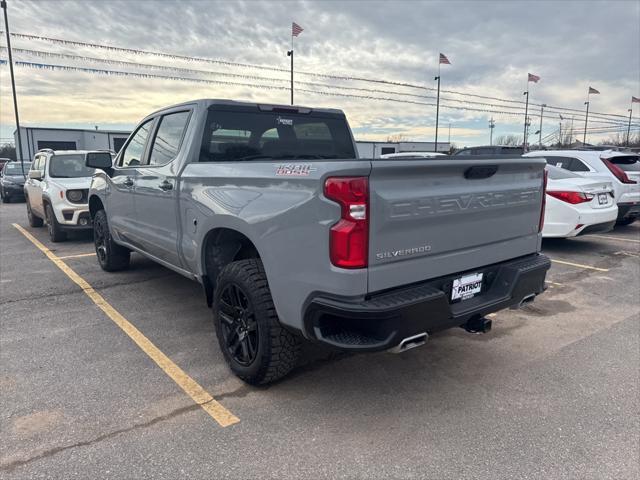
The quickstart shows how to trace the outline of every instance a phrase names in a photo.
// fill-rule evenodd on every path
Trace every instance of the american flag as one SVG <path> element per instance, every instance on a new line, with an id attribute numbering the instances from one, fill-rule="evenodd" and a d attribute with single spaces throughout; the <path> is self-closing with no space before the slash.
<path id="1" fill-rule="evenodd" d="M 292 22 L 292 36 L 297 37 L 303 30 L 303 28 L 296 23 L 294 22 Z"/>
<path id="2" fill-rule="evenodd" d="M 591 94 L 600 94 L 600 92 L 599 91 L 595 89 L 590 86 L 589 87 L 588 93 Z"/>
<path id="3" fill-rule="evenodd" d="M 542 77 L 529 73 L 528 74 L 528 82 L 532 82 L 537 83 L 540 79 Z"/>
<path id="4" fill-rule="evenodd" d="M 640 98 L 632 96 L 632 103 L 640 103 Z"/>
<path id="5" fill-rule="evenodd" d="M 439 64 L 448 64 L 450 65 L 451 63 L 447 57 L 444 54 L 440 53 L 439 56 Z"/>

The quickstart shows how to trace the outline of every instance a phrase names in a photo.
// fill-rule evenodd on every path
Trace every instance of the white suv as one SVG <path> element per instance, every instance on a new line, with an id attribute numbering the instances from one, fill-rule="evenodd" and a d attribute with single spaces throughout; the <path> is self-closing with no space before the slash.
<path id="1" fill-rule="evenodd" d="M 36 154 L 26 181 L 24 187 L 29 224 L 33 227 L 41 227 L 46 220 L 50 237 L 53 242 L 58 242 L 66 239 L 66 232 L 70 230 L 90 230 L 92 226 L 88 205 L 88 190 L 94 170 L 85 166 L 86 151 L 56 151 L 48 150 L 41 150 Z"/>
<path id="2" fill-rule="evenodd" d="M 609 150 L 605 151 L 585 150 L 550 150 L 548 151 L 536 151 L 528 153 L 524 156 L 546 157 L 547 163 L 568 170 L 585 177 L 605 177 L 613 184 L 618 210 L 617 224 L 622 225 L 629 225 L 640 217 L 640 155 Z"/>

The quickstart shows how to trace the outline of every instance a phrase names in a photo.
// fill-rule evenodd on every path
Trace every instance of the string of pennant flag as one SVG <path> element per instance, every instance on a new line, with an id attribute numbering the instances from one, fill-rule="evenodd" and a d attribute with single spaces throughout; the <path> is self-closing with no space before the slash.
<path id="1" fill-rule="evenodd" d="M 179 73 L 184 74 L 205 75 L 209 76 L 259 81 L 266 81 L 276 83 L 283 83 L 289 81 L 282 78 L 241 74 L 210 70 L 186 68 L 173 66 L 152 64 L 100 58 L 71 54 L 16 48 L 12 48 L 14 54 L 29 56 L 35 56 L 43 58 L 52 58 L 69 60 L 87 63 L 97 63 L 128 68 L 138 68 Z M 415 98 L 427 100 L 433 100 L 437 97 L 430 95 L 425 95 L 374 88 L 368 88 L 349 86 L 330 85 L 316 82 L 296 81 L 297 85 L 321 88 L 326 88 L 331 90 L 365 92 L 367 93 L 386 94 L 403 97 Z M 443 97 L 442 100 L 447 102 L 460 103 L 476 106 L 517 110 L 519 112 L 521 108 L 519 105 L 499 105 L 471 100 L 448 97 Z M 607 117 L 602 117 L 603 123 L 618 124 L 618 121 L 612 121 Z M 6 47 L 0 47 L 0 50 L 6 50 Z"/>
<path id="2" fill-rule="evenodd" d="M 272 90 L 288 90 L 288 87 L 273 84 L 288 81 L 282 78 L 217 71 L 107 59 L 26 49 L 12 49 L 17 53 L 43 57 L 64 58 L 76 61 L 100 63 L 138 69 L 138 68 L 173 72 L 182 74 L 216 76 L 234 79 L 232 81 L 185 77 L 178 75 L 160 75 L 148 73 L 46 63 L 18 61 L 15 66 L 31 68 L 66 71 L 74 71 L 92 74 L 121 76 L 211 84 L 233 85 Z M 315 82 L 295 81 L 295 85 L 322 88 L 327 90 L 296 89 L 302 92 L 320 95 L 367 99 L 430 106 L 437 104 L 418 100 L 433 100 L 434 96 L 374 88 L 368 88 L 345 85 L 333 85 Z M 289 72 L 287 69 L 201 57 L 197 57 L 113 46 L 19 33 L 11 33 L 17 38 L 70 46 L 77 46 L 138 55 L 145 55 L 180 61 L 209 63 L 232 67 L 248 68 L 271 71 L 279 73 Z M 441 90 L 445 93 L 462 98 L 449 97 L 445 98 L 435 97 L 438 105 L 441 100 L 448 103 L 442 105 L 443 108 L 517 116 L 522 115 L 520 104 L 542 106 L 538 104 L 519 101 L 450 90 Z M 331 75 L 314 72 L 297 72 L 301 74 L 333 79 L 379 83 L 402 88 L 416 88 L 432 91 L 436 89 L 421 85 L 345 75 Z M 605 126 L 600 128 L 621 128 L 627 116 L 607 113 L 591 112 L 591 121 Z M 554 110 L 571 111 L 576 112 L 575 116 L 583 115 L 582 111 L 564 107 L 546 106 L 546 113 L 560 113 Z M 305 30 L 299 25 L 292 21 L 291 30 L 291 37 L 297 37 Z M 451 65 L 450 59 L 441 52 L 438 58 L 438 65 Z M 539 83 L 540 76 L 528 73 L 527 82 Z M 466 96 L 501 102 L 501 104 L 470 100 Z M 402 99 L 369 95 L 370 93 L 403 97 Z M 589 86 L 588 95 L 601 93 L 594 88 Z M 539 114 L 526 112 L 525 116 L 541 117 L 543 111 Z M 632 96 L 632 103 L 640 103 L 640 99 Z M 334 90 L 349 91 L 349 93 L 339 93 Z M 292 76 L 291 85 L 292 92 L 294 83 Z M 633 123 L 634 129 L 640 125 Z M 453 105 L 449 103 L 456 103 L 464 105 Z M 257 81 L 269 83 L 253 83 Z M 4 59 L 0 64 L 5 64 Z"/>
<path id="3" fill-rule="evenodd" d="M 209 58 L 174 54 L 162 52 L 121 47 L 110 45 L 63 39 L 37 35 L 12 32 L 11 37 L 28 40 L 45 42 L 65 46 L 89 48 L 112 52 L 125 53 L 140 56 L 154 56 L 160 58 L 190 62 L 198 62 L 222 65 L 229 67 L 236 67 L 270 71 L 282 73 L 289 73 L 289 69 Z M 327 74 L 319 72 L 295 71 L 299 75 L 310 76 L 335 80 L 352 81 L 382 84 L 397 87 L 403 87 L 431 91 L 435 92 L 436 88 L 413 83 L 371 78 L 342 74 Z M 470 97 L 506 103 L 524 105 L 524 101 L 445 89 L 440 92 L 463 97 Z M 626 120 L 627 116 L 612 113 L 594 112 L 589 115 L 599 115 Z M 581 110 L 557 106 L 550 106 L 550 108 L 581 113 Z M 540 103 L 531 102 L 530 105 L 541 107 Z M 292 24 L 292 37 L 294 31 Z M 442 55 L 449 61 L 446 55 Z M 0 30 L 0 34 L 5 33 Z"/>

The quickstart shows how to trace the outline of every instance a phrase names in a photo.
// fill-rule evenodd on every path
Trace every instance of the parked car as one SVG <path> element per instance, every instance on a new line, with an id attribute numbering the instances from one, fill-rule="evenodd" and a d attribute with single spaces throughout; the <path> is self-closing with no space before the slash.
<path id="1" fill-rule="evenodd" d="M 10 160 L 12 159 L 3 157 L 1 158 L 0 159 L 0 172 L 2 171 L 5 165 L 6 164 L 12 161 Z"/>
<path id="2" fill-rule="evenodd" d="M 547 165 L 548 176 L 546 205 L 543 238 L 566 238 L 593 233 L 600 233 L 607 232 L 613 229 L 617 220 L 618 209 L 614 196 L 613 184 L 606 178 L 586 178 L 571 172 L 551 165 Z"/>
<path id="3" fill-rule="evenodd" d="M 477 146 L 464 148 L 454 153 L 453 156 L 469 156 L 492 155 L 510 155 L 514 156 L 521 155 L 524 153 L 522 146 L 508 146 L 494 145 L 492 146 Z"/>
<path id="4" fill-rule="evenodd" d="M 446 157 L 447 155 L 443 153 L 437 152 L 399 152 L 397 153 L 393 153 L 380 155 L 380 158 L 384 159 L 407 158 L 429 158 Z"/>
<path id="5" fill-rule="evenodd" d="M 203 284 L 207 300 L 212 307 L 219 345 L 232 371 L 249 384 L 269 383 L 285 375 L 295 366 L 303 339 L 357 352 L 389 350 L 400 352 L 424 344 L 430 333 L 459 325 L 473 332 L 489 331 L 491 324 L 485 315 L 504 308 L 521 306 L 542 292 L 550 261 L 538 252 L 541 244 L 544 160 L 532 158 L 459 159 L 359 159 L 345 114 L 339 110 L 267 105 L 218 100 L 199 100 L 159 110 L 142 120 L 117 155 L 114 165 L 106 154 L 87 153 L 87 166 L 98 169 L 90 186 L 89 199 L 98 264 L 107 272 L 127 268 L 132 250 Z"/>
<path id="6" fill-rule="evenodd" d="M 66 233 L 71 230 L 88 230 L 92 229 L 87 200 L 88 196 L 88 190 L 94 170 L 85 165 L 87 151 L 64 151 L 42 150 L 36 154 L 24 186 L 29 224 L 33 227 L 40 227 L 46 221 L 50 238 L 55 243 L 66 239 Z M 110 157 L 109 151 L 104 153 Z"/>
<path id="7" fill-rule="evenodd" d="M 607 177 L 613 184 L 618 211 L 617 225 L 628 225 L 634 222 L 640 215 L 640 155 L 611 151 L 580 150 L 550 150 L 526 153 L 525 157 L 545 157 L 548 164 L 560 167 L 586 177 Z"/>
<path id="8" fill-rule="evenodd" d="M 23 198 L 24 194 L 23 189 L 25 181 L 25 176 L 30 167 L 30 162 L 24 162 L 24 166 L 21 162 L 8 162 L 4 167 L 0 175 L 0 196 L 3 203 L 10 203 L 13 198 Z"/>

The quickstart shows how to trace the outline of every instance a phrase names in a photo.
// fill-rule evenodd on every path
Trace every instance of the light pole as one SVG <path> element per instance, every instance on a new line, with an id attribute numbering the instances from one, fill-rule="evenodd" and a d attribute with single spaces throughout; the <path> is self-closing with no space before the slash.
<path id="1" fill-rule="evenodd" d="M 10 34 L 8 21 L 7 4 L 6 0 L 1 0 L 0 5 L 3 10 L 4 15 L 5 29 L 9 63 L 12 88 L 17 137 L 18 146 L 16 150 L 20 157 L 21 167 L 23 176 L 26 177 L 24 170 L 24 162 L 22 148 L 20 125 L 16 90 L 12 56 L 12 51 L 10 39 Z"/>
<path id="2" fill-rule="evenodd" d="M 629 115 L 628 128 L 627 135 L 627 139 L 626 144 L 628 148 L 630 145 L 630 131 L 632 115 L 632 108 L 630 108 L 629 110 L 628 108 Z"/>
<path id="3" fill-rule="evenodd" d="M 492 144 L 493 131 L 495 127 L 495 122 L 492 116 L 489 122 L 490 136 L 490 147 Z"/>
<path id="4" fill-rule="evenodd" d="M 546 104 L 542 104 L 541 107 L 540 121 L 539 134 L 539 147 L 542 148 L 542 133 L 543 117 L 544 109 L 547 105 Z"/>

